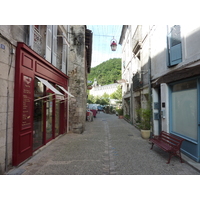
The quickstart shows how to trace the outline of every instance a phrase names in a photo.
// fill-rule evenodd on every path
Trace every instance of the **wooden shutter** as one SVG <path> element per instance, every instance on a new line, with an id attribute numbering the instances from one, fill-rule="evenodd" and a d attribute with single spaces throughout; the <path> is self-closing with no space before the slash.
<path id="1" fill-rule="evenodd" d="M 52 63 L 55 67 L 56 65 L 57 51 L 57 25 L 53 25 L 53 41 L 52 56 Z"/>
<path id="2" fill-rule="evenodd" d="M 46 57 L 45 55 L 46 60 L 50 62 L 51 64 L 51 56 L 52 42 L 52 25 L 47 25 L 46 36 Z"/>

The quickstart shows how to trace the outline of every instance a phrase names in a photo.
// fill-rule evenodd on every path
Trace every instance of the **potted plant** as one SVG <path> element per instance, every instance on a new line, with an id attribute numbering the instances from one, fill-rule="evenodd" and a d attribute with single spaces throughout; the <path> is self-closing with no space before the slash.
<path id="1" fill-rule="evenodd" d="M 147 139 L 150 137 L 150 130 L 151 124 L 150 126 L 151 118 L 151 109 L 147 108 L 146 109 L 142 108 L 140 108 L 138 114 L 139 112 L 140 120 L 139 127 L 141 130 L 141 134 L 142 138 Z"/>
<path id="2" fill-rule="evenodd" d="M 116 109 L 116 111 L 118 115 L 119 119 L 123 119 L 123 109 L 122 108 L 120 109 Z"/>

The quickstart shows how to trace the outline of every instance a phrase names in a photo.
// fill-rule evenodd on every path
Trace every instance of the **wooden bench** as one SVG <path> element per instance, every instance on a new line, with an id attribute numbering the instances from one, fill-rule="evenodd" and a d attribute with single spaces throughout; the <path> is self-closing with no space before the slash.
<path id="1" fill-rule="evenodd" d="M 180 157 L 181 164 L 183 161 L 181 157 L 181 151 L 180 153 L 181 144 L 185 140 L 177 136 L 175 136 L 164 131 L 163 130 L 159 136 L 155 136 L 152 138 L 148 140 L 152 142 L 152 144 L 151 151 L 153 148 L 154 144 L 155 144 L 159 147 L 165 151 L 169 153 L 169 158 L 167 164 L 169 164 L 172 156 L 176 156 Z"/>

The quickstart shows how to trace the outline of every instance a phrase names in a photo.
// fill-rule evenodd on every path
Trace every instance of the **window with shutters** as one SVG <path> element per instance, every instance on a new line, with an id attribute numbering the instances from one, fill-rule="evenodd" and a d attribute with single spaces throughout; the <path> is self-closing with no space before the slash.
<path id="1" fill-rule="evenodd" d="M 169 29 L 167 40 L 168 44 L 168 49 L 167 53 L 168 57 L 168 67 L 170 67 L 176 65 L 181 62 L 182 62 L 182 53 L 181 36 L 181 29 L 180 25 L 175 25 L 171 27 L 168 27 Z"/>
<path id="2" fill-rule="evenodd" d="M 29 46 L 40 55 L 53 65 L 64 73 L 66 74 L 67 62 L 67 56 L 68 48 L 67 48 L 69 45 L 67 35 L 68 26 L 67 25 L 63 26 L 57 25 L 30 25 L 29 28 Z"/>

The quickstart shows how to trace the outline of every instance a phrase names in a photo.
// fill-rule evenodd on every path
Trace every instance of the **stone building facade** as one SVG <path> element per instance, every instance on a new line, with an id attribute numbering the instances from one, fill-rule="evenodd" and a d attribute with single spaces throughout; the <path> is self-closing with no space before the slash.
<path id="1" fill-rule="evenodd" d="M 104 94 L 105 93 L 109 95 L 110 95 L 116 91 L 118 87 L 119 84 L 117 83 L 112 83 L 114 84 L 104 85 L 105 86 L 97 85 L 93 85 L 92 89 L 90 91 L 90 95 L 97 96 L 103 96 Z"/>
<path id="2" fill-rule="evenodd" d="M 186 25 L 124 25 L 122 31 L 120 42 L 122 45 L 122 61 L 123 65 L 122 78 L 126 81 L 123 86 L 123 99 L 126 101 L 129 97 L 130 113 L 132 116 L 132 122 L 134 123 L 137 116 L 136 108 L 145 108 L 146 102 L 150 102 L 152 114 L 151 119 L 151 127 L 152 135 L 159 135 L 162 130 L 184 139 L 181 148 L 182 153 L 199 163 L 200 161 L 200 114 L 199 110 L 200 102 L 200 67 L 200 28 L 198 24 Z"/>
<path id="3" fill-rule="evenodd" d="M 50 141 L 62 134 L 69 132 L 79 133 L 83 132 L 85 125 L 86 94 L 87 74 L 90 70 L 91 60 L 92 33 L 85 25 L 16 25 L 1 25 L 0 28 L 0 174 L 4 173 L 13 166 L 16 166 L 37 152 L 38 149 L 45 145 Z M 37 116 L 35 110 L 36 108 L 41 110 Z"/>
<path id="4" fill-rule="evenodd" d="M 149 68 L 150 64 L 149 53 L 149 25 L 123 25 L 123 26 L 119 43 L 122 45 L 122 80 L 125 80 L 122 84 L 123 106 L 125 115 L 130 115 L 130 119 L 133 124 L 135 124 L 138 118 L 136 110 L 140 108 L 146 108 L 147 104 L 150 99 L 149 82 L 150 73 Z"/>

